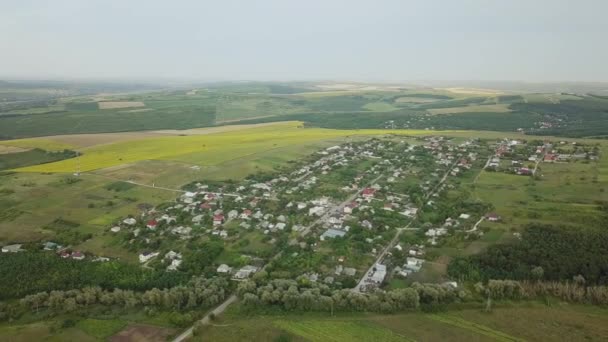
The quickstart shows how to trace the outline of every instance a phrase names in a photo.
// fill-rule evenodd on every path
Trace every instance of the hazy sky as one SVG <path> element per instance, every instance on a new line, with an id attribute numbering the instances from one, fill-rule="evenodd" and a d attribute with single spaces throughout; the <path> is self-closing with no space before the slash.
<path id="1" fill-rule="evenodd" d="M 0 78 L 185 78 L 203 80 L 226 80 L 245 79 L 266 80 L 323 79 L 395 81 L 416 80 L 461 80 L 608 81 L 608 0 L 502 0 L 436 0 L 431 1 L 385 0 L 365 1 L 301 0 L 215 0 L 163 0 L 0 0 Z"/>

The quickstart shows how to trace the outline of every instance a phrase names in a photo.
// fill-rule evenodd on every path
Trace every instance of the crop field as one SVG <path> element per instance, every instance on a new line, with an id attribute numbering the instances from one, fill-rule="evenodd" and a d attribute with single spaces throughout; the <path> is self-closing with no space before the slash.
<path id="1" fill-rule="evenodd" d="M 231 132 L 194 136 L 175 136 L 152 138 L 122 142 L 83 149 L 80 157 L 69 160 L 19 169 L 16 171 L 25 172 L 73 172 L 79 167 L 81 171 L 90 171 L 145 160 L 171 160 L 200 165 L 212 165 L 264 151 L 287 146 L 332 139 L 359 136 L 368 136 L 389 134 L 414 135 L 432 134 L 432 131 L 418 130 L 345 130 L 313 129 L 301 128 L 301 123 L 295 122 L 287 122 L 274 125 Z"/>
<path id="2" fill-rule="evenodd" d="M 25 139 L 5 141 L 0 141 L 0 146 L 11 147 L 15 147 L 24 149 L 28 149 L 37 148 L 48 151 L 60 151 L 66 149 L 72 149 L 76 146 L 58 140 L 43 138 L 34 138 L 32 139 Z"/>
<path id="3" fill-rule="evenodd" d="M 474 105 L 457 107 L 443 108 L 437 108 L 427 109 L 427 111 L 434 115 L 449 114 L 453 114 L 473 112 L 482 112 L 504 113 L 512 111 L 508 108 L 508 104 L 490 104 L 486 105 Z"/>
<path id="4" fill-rule="evenodd" d="M 540 340 L 547 341 L 580 340 L 585 339 L 595 341 L 605 340 L 608 336 L 608 327 L 604 324 L 608 316 L 608 311 L 597 307 L 560 304 L 549 306 L 534 303 L 520 304 L 504 303 L 488 313 L 479 308 L 453 309 L 437 314 L 412 313 L 388 315 L 355 314 L 351 315 L 337 314 L 334 318 L 327 314 L 315 314 L 311 313 L 272 315 L 257 317 L 243 316 L 239 313 L 229 312 L 212 326 L 208 326 L 193 340 L 200 341 L 212 340 L 219 341 L 273 340 L 281 336 L 286 340 L 299 341 L 481 341 L 511 341 Z"/>
<path id="5" fill-rule="evenodd" d="M 145 107 L 145 103 L 138 101 L 102 101 L 98 102 L 99 109 L 115 109 L 128 108 Z"/>

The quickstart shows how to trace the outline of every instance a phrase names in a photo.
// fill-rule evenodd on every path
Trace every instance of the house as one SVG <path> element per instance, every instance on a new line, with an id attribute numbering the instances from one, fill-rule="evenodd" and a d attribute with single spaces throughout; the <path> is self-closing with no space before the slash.
<path id="1" fill-rule="evenodd" d="M 345 268 L 344 267 L 343 272 L 346 276 L 354 276 L 356 273 L 356 269 L 354 268 Z"/>
<path id="2" fill-rule="evenodd" d="M 352 202 L 348 204 L 343 208 L 343 212 L 346 214 L 351 214 L 353 211 L 358 205 L 356 202 Z"/>
<path id="3" fill-rule="evenodd" d="M 140 263 L 144 263 L 155 257 L 159 255 L 159 253 L 157 252 L 145 252 L 139 255 L 139 259 Z"/>
<path id="4" fill-rule="evenodd" d="M 276 230 L 277 229 L 280 230 L 284 230 L 286 227 L 286 223 L 282 222 L 280 222 L 275 225 Z"/>
<path id="5" fill-rule="evenodd" d="M 127 218 L 122 221 L 122 222 L 127 225 L 135 225 L 137 223 L 136 219 L 132 218 Z"/>
<path id="6" fill-rule="evenodd" d="M 326 277 L 325 277 L 323 282 L 327 284 L 333 284 L 334 281 L 334 277 L 328 276 Z"/>
<path id="7" fill-rule="evenodd" d="M 335 271 L 335 275 L 339 276 L 340 275 L 342 274 L 343 270 L 344 269 L 342 265 L 337 265 Z"/>
<path id="8" fill-rule="evenodd" d="M 464 214 L 460 214 L 459 218 L 462 219 L 464 219 L 465 220 L 470 218 L 470 214 L 462 213 Z"/>
<path id="9" fill-rule="evenodd" d="M 202 222 L 203 216 L 204 215 L 197 215 L 192 218 L 192 223 L 196 224 L 200 224 L 201 220 Z"/>
<path id="10" fill-rule="evenodd" d="M 232 268 L 225 264 L 221 264 L 217 269 L 217 273 L 219 273 L 228 274 L 232 272 Z"/>
<path id="11" fill-rule="evenodd" d="M 206 202 L 204 203 L 203 203 L 198 207 L 202 210 L 210 210 L 212 207 L 210 203 Z"/>
<path id="12" fill-rule="evenodd" d="M 234 275 L 234 279 L 243 279 L 247 278 L 252 274 L 256 272 L 257 272 L 258 268 L 254 266 L 248 265 L 247 265 L 243 267 Z"/>
<path id="13" fill-rule="evenodd" d="M 374 268 L 373 274 L 369 277 L 370 281 L 376 284 L 380 284 L 383 282 L 387 272 L 386 265 L 380 264 L 376 264 Z"/>
<path id="14" fill-rule="evenodd" d="M 391 203 L 385 203 L 383 207 L 383 209 L 389 211 L 393 211 L 393 204 Z"/>
<path id="15" fill-rule="evenodd" d="M 411 207 L 404 210 L 404 211 L 399 214 L 401 214 L 408 217 L 415 217 L 418 211 L 418 208 Z"/>
<path id="16" fill-rule="evenodd" d="M 501 217 L 498 214 L 494 213 L 489 213 L 486 215 L 486 219 L 491 222 L 495 222 L 500 221 Z"/>
<path id="17" fill-rule="evenodd" d="M 50 241 L 43 244 L 43 249 L 48 251 L 51 250 L 55 250 L 60 249 L 63 247 L 54 242 L 50 242 Z"/>
<path id="18" fill-rule="evenodd" d="M 152 219 L 147 222 L 146 226 L 148 229 L 155 230 L 158 224 L 158 222 L 154 219 Z"/>
<path id="19" fill-rule="evenodd" d="M 213 216 L 213 224 L 214 226 L 221 225 L 224 221 L 224 215 L 222 214 L 217 214 Z"/>
<path id="20" fill-rule="evenodd" d="M 252 213 L 253 212 L 249 209 L 245 209 L 245 211 L 244 209 L 240 216 L 241 219 L 249 219 L 251 217 Z"/>
<path id="21" fill-rule="evenodd" d="M 311 216 L 315 215 L 317 216 L 321 216 L 324 211 L 324 208 L 319 206 L 315 206 L 315 207 L 309 209 L 309 214 L 307 215 Z"/>
<path id="22" fill-rule="evenodd" d="M 75 260 L 83 260 L 85 259 L 85 255 L 81 252 L 79 251 L 75 251 L 71 254 L 71 258 Z"/>
<path id="23" fill-rule="evenodd" d="M 228 219 L 234 219 L 238 217 L 238 211 L 236 210 L 232 210 L 228 212 Z"/>
<path id="24" fill-rule="evenodd" d="M 301 210 L 307 207 L 307 204 L 303 202 L 301 202 L 297 204 L 297 209 L 300 210 Z"/>
<path id="25" fill-rule="evenodd" d="M 171 264 L 167 266 L 167 271 L 176 271 L 180 265 L 181 265 L 182 261 L 181 259 L 173 259 L 171 262 Z"/>
<path id="26" fill-rule="evenodd" d="M 109 230 L 114 233 L 116 233 L 120 232 L 121 228 L 122 227 L 116 226 L 113 227 Z"/>
<path id="27" fill-rule="evenodd" d="M 4 253 L 12 253 L 24 251 L 21 247 L 23 246 L 20 244 L 12 244 L 14 245 L 9 245 L 2 247 L 1 252 Z"/>
<path id="28" fill-rule="evenodd" d="M 377 190 L 373 188 L 368 188 L 370 187 L 363 189 L 362 193 L 362 197 L 369 199 L 373 198 Z"/>
<path id="29" fill-rule="evenodd" d="M 368 220 L 364 220 L 361 224 L 364 228 L 371 229 L 373 228 L 372 224 Z"/>
<path id="30" fill-rule="evenodd" d="M 425 260 L 413 257 L 409 257 L 407 258 L 406 259 L 406 263 L 404 266 L 404 268 L 408 269 L 414 272 L 418 272 L 421 269 L 422 265 L 425 261 Z"/>
<path id="31" fill-rule="evenodd" d="M 320 237 L 320 238 L 321 241 L 325 241 L 325 239 L 332 239 L 338 237 L 342 237 L 347 233 L 344 231 L 331 228 L 324 232 Z"/>

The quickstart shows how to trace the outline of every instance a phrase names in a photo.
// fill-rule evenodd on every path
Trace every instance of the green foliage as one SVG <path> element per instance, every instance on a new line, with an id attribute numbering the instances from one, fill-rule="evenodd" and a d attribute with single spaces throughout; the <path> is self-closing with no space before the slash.
<path id="1" fill-rule="evenodd" d="M 25 295 L 43 291 L 76 289 L 85 286 L 100 286 L 107 289 L 119 288 L 137 290 L 144 290 L 156 287 L 162 288 L 174 286 L 185 282 L 189 276 L 176 272 L 161 272 L 142 268 L 137 265 L 126 264 L 114 261 L 102 263 L 83 260 L 81 261 L 60 258 L 53 254 L 41 252 L 25 252 L 21 253 L 0 253 L 0 274 L 4 275 L 0 279 L 0 299 L 17 298 Z"/>
<path id="2" fill-rule="evenodd" d="M 448 272 L 452 277 L 476 281 L 483 279 L 534 279 L 559 280 L 570 279 L 581 274 L 590 284 L 608 284 L 608 256 L 605 252 L 608 248 L 608 233 L 605 229 L 563 227 L 537 224 L 528 226 L 522 235 L 522 241 L 510 244 L 492 246 L 480 254 L 468 257 L 455 259 L 449 264 Z"/>
<path id="3" fill-rule="evenodd" d="M 4 170 L 53 162 L 75 157 L 76 153 L 73 151 L 67 150 L 56 152 L 51 152 L 36 148 L 28 151 L 14 153 L 0 154 L 0 170 Z"/>
<path id="4" fill-rule="evenodd" d="M 131 183 L 119 181 L 108 184 L 108 185 L 104 187 L 109 191 L 113 191 L 118 192 L 126 191 L 134 187 L 135 187 L 135 185 Z"/>

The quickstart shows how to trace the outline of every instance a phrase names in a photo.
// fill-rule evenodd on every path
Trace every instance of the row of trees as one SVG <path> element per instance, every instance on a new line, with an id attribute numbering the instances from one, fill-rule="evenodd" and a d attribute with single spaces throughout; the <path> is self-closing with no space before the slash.
<path id="1" fill-rule="evenodd" d="M 100 287 L 87 287 L 77 290 L 41 292 L 27 296 L 20 300 L 20 305 L 33 311 L 48 309 L 52 313 L 64 313 L 74 312 L 80 309 L 95 305 L 122 307 L 127 309 L 141 306 L 154 307 L 165 310 L 185 311 L 200 307 L 210 307 L 218 304 L 226 298 L 229 290 L 229 285 L 226 279 L 217 277 L 212 279 L 194 278 L 186 284 L 166 289 L 159 289 L 155 288 L 142 292 L 121 289 L 105 290 Z"/>
<path id="2" fill-rule="evenodd" d="M 585 279 L 581 276 L 575 276 L 573 281 L 563 282 L 521 281 L 507 280 L 490 280 L 487 284 L 477 283 L 475 287 L 476 292 L 493 299 L 512 299 L 516 300 L 525 299 L 532 299 L 546 297 L 554 297 L 568 302 L 585 303 L 604 305 L 608 304 L 608 286 L 585 286 Z"/>
<path id="3" fill-rule="evenodd" d="M 405 310 L 417 309 L 421 306 L 430 306 L 450 303 L 456 300 L 463 300 L 470 296 L 464 291 L 458 291 L 451 287 L 446 285 L 414 283 L 413 287 L 388 291 L 378 291 L 363 293 L 345 289 L 339 290 L 332 290 L 327 285 L 303 281 L 284 279 L 275 279 L 262 284 L 257 284 L 252 280 L 241 283 L 237 289 L 237 294 L 242 300 L 244 306 L 253 309 L 263 306 L 279 307 L 284 310 L 291 311 L 342 311 L 347 312 L 360 311 L 390 313 Z"/>

